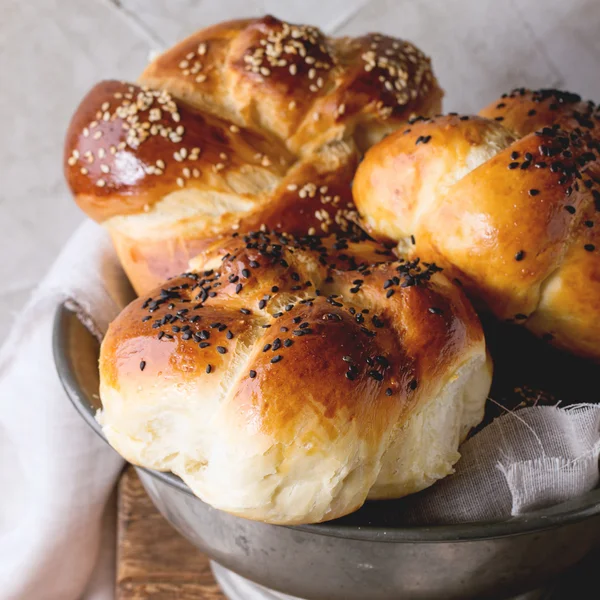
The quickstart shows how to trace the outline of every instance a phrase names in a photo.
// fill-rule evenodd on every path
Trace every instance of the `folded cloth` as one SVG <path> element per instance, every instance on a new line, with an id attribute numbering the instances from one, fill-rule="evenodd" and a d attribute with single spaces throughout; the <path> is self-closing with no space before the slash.
<path id="1" fill-rule="evenodd" d="M 0 490 L 0 597 L 4 600 L 107 600 L 114 595 L 114 506 L 109 500 L 123 463 L 118 456 L 91 431 L 69 403 L 56 374 L 51 348 L 52 320 L 61 301 L 73 307 L 89 330 L 100 339 L 115 316 L 133 296 L 107 235 L 96 225 L 88 221 L 72 236 L 56 263 L 18 316 L 0 352 Z M 600 406 L 585 404 L 564 409 L 550 406 L 528 407 L 499 417 L 464 444 L 455 474 L 401 503 L 404 522 L 409 525 L 501 519 L 565 501 L 594 488 L 598 483 L 598 459 L 600 451 Z"/>
<path id="2" fill-rule="evenodd" d="M 99 226 L 90 222 L 84 224 L 69 241 L 55 264 L 17 316 L 0 352 L 0 551 L 0 597 L 4 600 L 45 600 L 106 599 L 114 597 L 114 508 L 107 503 L 123 464 L 122 460 L 94 434 L 69 403 L 57 376 L 52 351 L 52 325 L 57 306 L 64 301 L 72 302 L 94 334 L 100 335 L 132 295 L 107 236 Z M 103 555 L 98 552 L 102 546 L 106 551 Z"/>
<path id="3" fill-rule="evenodd" d="M 428 525 L 503 519 L 556 505 L 594 489 L 599 484 L 600 424 L 600 406 L 592 404 L 582 404 L 562 408 L 555 406 L 540 406 L 523 408 L 499 417 L 460 447 L 461 458 L 453 474 L 421 493 L 406 499 L 402 519 L 406 524 Z"/>

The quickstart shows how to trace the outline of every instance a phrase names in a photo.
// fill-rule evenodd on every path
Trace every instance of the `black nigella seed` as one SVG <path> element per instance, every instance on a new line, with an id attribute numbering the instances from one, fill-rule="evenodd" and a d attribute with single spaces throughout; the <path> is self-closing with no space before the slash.
<path id="1" fill-rule="evenodd" d="M 389 289 L 386 293 L 386 298 L 390 298 L 393 294 L 394 296 L 395 290 L 393 289 Z"/>
<path id="2" fill-rule="evenodd" d="M 383 379 L 383 375 L 377 371 L 375 370 L 370 370 L 368 374 L 369 374 L 369 376 L 377 381 L 382 381 Z"/>
<path id="3" fill-rule="evenodd" d="M 342 360 L 345 362 L 352 362 L 352 358 L 350 356 L 346 355 L 342 357 Z"/>
<path id="4" fill-rule="evenodd" d="M 521 261 L 523 260 L 525 256 L 525 252 L 523 250 L 519 250 L 515 255 L 515 257 L 514 257 L 516 261 Z"/>
<path id="5" fill-rule="evenodd" d="M 227 330 L 227 326 L 223 324 L 218 327 L 218 331 L 221 332 L 225 331 L 226 328 Z"/>
<path id="6" fill-rule="evenodd" d="M 245 315 L 250 315 L 251 313 L 251 311 L 249 309 L 243 308 L 239 310 L 241 311 L 240 312 Z"/>
<path id="7" fill-rule="evenodd" d="M 273 357 L 270 362 L 272 363 L 276 363 L 281 361 L 283 358 L 283 356 L 281 355 L 277 355 Z"/>
<path id="8" fill-rule="evenodd" d="M 538 189 L 530 189 L 528 193 L 529 193 L 530 196 L 536 196 L 540 193 Z"/>
<path id="9" fill-rule="evenodd" d="M 575 207 L 571 205 L 567 205 L 563 208 L 565 208 L 565 210 L 571 214 L 574 214 L 576 211 Z"/>
<path id="10" fill-rule="evenodd" d="M 242 286 L 243 287 L 241 283 L 238 283 L 236 286 L 235 290 L 236 294 L 240 294 L 238 293 L 242 290 Z"/>
<path id="11" fill-rule="evenodd" d="M 412 245 L 415 245 L 416 244 L 416 240 L 414 235 L 411 235 L 410 237 Z"/>
<path id="12" fill-rule="evenodd" d="M 589 252 L 593 252 L 595 250 L 595 246 L 592 244 L 586 244 L 585 246 L 584 244 L 584 249 Z"/>
<path id="13" fill-rule="evenodd" d="M 209 374 L 210 374 L 212 370 L 212 366 L 209 364 L 207 364 L 206 369 L 206 373 Z"/>
<path id="14" fill-rule="evenodd" d="M 248 278 L 250 275 L 250 271 L 248 269 L 244 268 L 243 270 L 242 268 L 242 273 L 243 277 Z"/>
<path id="15" fill-rule="evenodd" d="M 271 291 L 273 293 L 275 293 L 279 291 L 279 290 L 278 286 L 274 285 L 276 286 L 272 286 Z"/>
<path id="16" fill-rule="evenodd" d="M 438 315 L 439 315 L 443 314 L 443 310 L 437 307 L 429 307 L 428 311 L 433 314 Z"/>
<path id="17" fill-rule="evenodd" d="M 387 279 L 383 286 L 383 289 L 387 289 L 393 285 L 394 285 L 394 281 L 391 279 Z"/>
<path id="18" fill-rule="evenodd" d="M 164 331 L 160 331 L 158 335 L 158 340 L 162 339 L 164 337 L 165 333 Z"/>
<path id="19" fill-rule="evenodd" d="M 290 339 L 286 339 L 283 343 L 284 347 L 288 347 L 292 346 L 294 342 Z"/>
<path id="20" fill-rule="evenodd" d="M 178 326 L 174 326 L 173 325 L 172 330 L 174 333 L 178 333 L 180 331 L 180 327 Z"/>
<path id="21" fill-rule="evenodd" d="M 526 152 L 524 156 L 526 161 L 531 161 L 533 160 L 533 156 L 530 152 Z"/>
<path id="22" fill-rule="evenodd" d="M 415 390 L 418 386 L 418 381 L 415 379 L 414 379 L 409 383 L 409 387 L 411 390 Z"/>
<path id="23" fill-rule="evenodd" d="M 263 352 L 267 352 L 271 347 L 271 345 L 272 344 L 268 343 L 263 347 Z"/>
<path id="24" fill-rule="evenodd" d="M 199 334 L 200 339 L 205 340 L 209 339 L 210 337 L 210 333 L 206 330 L 201 330 Z"/>
<path id="25" fill-rule="evenodd" d="M 519 152 L 515 151 L 513 151 L 510 156 L 510 158 L 513 160 L 517 160 L 515 159 L 519 158 Z"/>
<path id="26" fill-rule="evenodd" d="M 255 370 L 250 370 L 249 373 L 249 377 L 252 379 L 256 377 L 257 373 Z"/>
<path id="27" fill-rule="evenodd" d="M 519 167 L 519 163 L 517 162 L 512 162 L 508 164 L 508 168 L 512 170 L 517 168 Z"/>
<path id="28" fill-rule="evenodd" d="M 391 396 L 393 392 L 391 388 L 387 388 L 385 392 L 385 393 L 387 396 Z"/>
<path id="29" fill-rule="evenodd" d="M 223 354 L 225 354 L 227 351 L 228 350 L 224 347 L 222 346 L 217 346 L 216 348 L 218 353 Z"/>
<path id="30" fill-rule="evenodd" d="M 308 322 L 304 322 L 299 325 L 300 330 L 301 329 L 305 329 L 309 327 L 309 323 Z"/>
<path id="31" fill-rule="evenodd" d="M 383 355 L 379 355 L 375 357 L 375 359 L 380 365 L 384 367 L 388 367 L 389 366 L 389 362 L 386 357 L 383 356 Z"/>
<path id="32" fill-rule="evenodd" d="M 249 264 L 251 268 L 257 268 L 261 265 L 258 262 L 254 261 L 250 261 Z"/>
<path id="33" fill-rule="evenodd" d="M 536 114 L 536 110 L 534 109 L 532 109 L 528 111 L 527 115 L 530 116 L 534 116 Z"/>
<path id="34" fill-rule="evenodd" d="M 235 336 L 234 335 L 229 329 L 226 334 L 226 338 L 230 340 L 231 339 Z"/>
<path id="35" fill-rule="evenodd" d="M 593 221 L 590 220 L 586 220 L 584 223 L 586 227 L 590 228 L 593 227 L 594 224 Z"/>
<path id="36" fill-rule="evenodd" d="M 348 379 L 352 381 L 355 379 L 356 375 L 356 373 L 352 371 L 348 370 L 347 372 L 346 370 L 345 377 Z"/>
<path id="37" fill-rule="evenodd" d="M 146 365 L 146 361 L 142 360 L 140 363 L 140 370 L 143 371 Z"/>
<path id="38" fill-rule="evenodd" d="M 198 344 L 201 349 L 203 349 L 210 346 L 210 343 L 208 342 L 202 342 Z"/>
<path id="39" fill-rule="evenodd" d="M 182 339 L 187 341 L 188 340 L 192 337 L 192 333 L 189 331 L 183 332 Z"/>
<path id="40" fill-rule="evenodd" d="M 276 338 L 273 343 L 272 346 L 272 351 L 274 351 L 278 350 L 281 346 L 281 342 L 280 338 Z"/>
<path id="41" fill-rule="evenodd" d="M 266 300 L 262 299 L 261 299 L 258 304 L 259 309 L 261 310 L 265 308 L 266 304 Z"/>
<path id="42" fill-rule="evenodd" d="M 142 322 L 145 322 L 151 319 L 152 318 L 149 314 L 148 316 L 145 316 L 142 320 Z"/>

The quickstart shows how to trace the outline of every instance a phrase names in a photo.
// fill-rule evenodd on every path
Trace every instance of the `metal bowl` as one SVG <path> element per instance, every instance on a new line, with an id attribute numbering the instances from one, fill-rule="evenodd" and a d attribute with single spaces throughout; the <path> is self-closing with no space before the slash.
<path id="1" fill-rule="evenodd" d="M 137 468 L 141 481 L 160 512 L 180 533 L 219 564 L 250 580 L 277 591 L 309 600 L 361 600 L 505 598 L 537 588 L 581 560 L 600 540 L 600 489 L 553 508 L 498 522 L 408 528 L 394 525 L 394 518 L 402 509 L 401 501 L 371 502 L 349 517 L 323 524 L 299 526 L 276 526 L 243 519 L 212 508 L 196 497 L 179 478 L 171 474 Z M 59 308 L 55 319 L 53 345 L 58 374 L 69 397 L 81 415 L 98 435 L 104 436 L 93 415 L 99 407 L 98 342 L 80 322 L 75 314 L 64 306 Z"/>

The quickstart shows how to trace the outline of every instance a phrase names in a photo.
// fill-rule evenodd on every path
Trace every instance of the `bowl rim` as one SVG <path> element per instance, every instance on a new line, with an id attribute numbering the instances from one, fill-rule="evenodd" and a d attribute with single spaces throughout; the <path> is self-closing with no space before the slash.
<path id="1" fill-rule="evenodd" d="M 279 525 L 286 528 L 317 535 L 364 541 L 391 543 L 424 543 L 474 541 L 527 534 L 570 524 L 600 515 L 600 487 L 561 504 L 524 515 L 498 521 L 493 521 L 410 527 L 396 527 L 362 526 L 338 524 L 334 521 L 315 524 L 297 525 Z M 87 397 L 77 380 L 75 366 L 69 352 L 69 333 L 75 321 L 93 338 L 92 334 L 81 322 L 75 311 L 65 303 L 60 303 L 55 313 L 52 334 L 52 348 L 55 365 L 59 379 L 69 399 L 77 411 L 96 434 L 108 444 Z M 202 502 L 180 478 L 171 473 L 158 471 L 134 465 L 138 469 L 165 485 L 178 489 L 198 502 Z"/>

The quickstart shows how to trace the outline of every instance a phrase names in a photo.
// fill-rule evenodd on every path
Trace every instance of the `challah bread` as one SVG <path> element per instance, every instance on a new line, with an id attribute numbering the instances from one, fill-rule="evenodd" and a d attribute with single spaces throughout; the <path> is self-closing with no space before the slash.
<path id="1" fill-rule="evenodd" d="M 366 228 L 372 235 L 398 242 L 402 248 L 445 267 L 446 274 L 461 283 L 479 307 L 491 310 L 497 317 L 524 325 L 537 335 L 559 347 L 582 356 L 600 359 L 600 255 L 600 236 L 595 219 L 600 206 L 600 188 L 598 184 L 598 112 L 593 104 L 580 102 L 579 96 L 546 90 L 536 92 L 517 90 L 483 112 L 491 116 L 502 109 L 504 117 L 493 118 L 448 116 L 416 120 L 405 129 L 391 135 L 370 150 L 359 167 L 354 183 L 354 198 Z M 558 123 L 551 124 L 553 113 Z"/>
<path id="2" fill-rule="evenodd" d="M 492 377 L 480 323 L 460 288 L 448 282 L 435 265 L 391 259 L 390 252 L 374 242 L 311 238 L 295 239 L 279 234 L 255 233 L 233 237 L 192 260 L 192 271 L 176 278 L 129 305 L 111 325 L 101 347 L 100 365 L 102 410 L 98 417 L 109 442 L 129 461 L 152 469 L 169 470 L 180 476 L 201 499 L 220 509 L 244 517 L 274 523 L 297 524 L 333 519 L 358 509 L 367 498 L 394 498 L 418 491 L 450 473 L 459 456 L 458 444 L 480 420 Z"/>
<path id="3" fill-rule="evenodd" d="M 109 230 L 126 271 L 139 294 L 187 268 L 188 261 L 214 239 L 232 230 L 245 231 L 263 226 L 295 234 L 326 235 L 351 229 L 354 211 L 349 185 L 362 150 L 397 128 L 413 114 L 432 114 L 439 111 L 442 93 L 423 54 L 408 42 L 374 34 L 358 38 L 327 39 L 316 27 L 289 25 L 271 17 L 234 21 L 201 30 L 149 64 L 137 85 L 113 81 L 100 82 L 84 99 L 72 119 L 65 144 L 65 172 L 67 181 L 80 207 Z"/>

